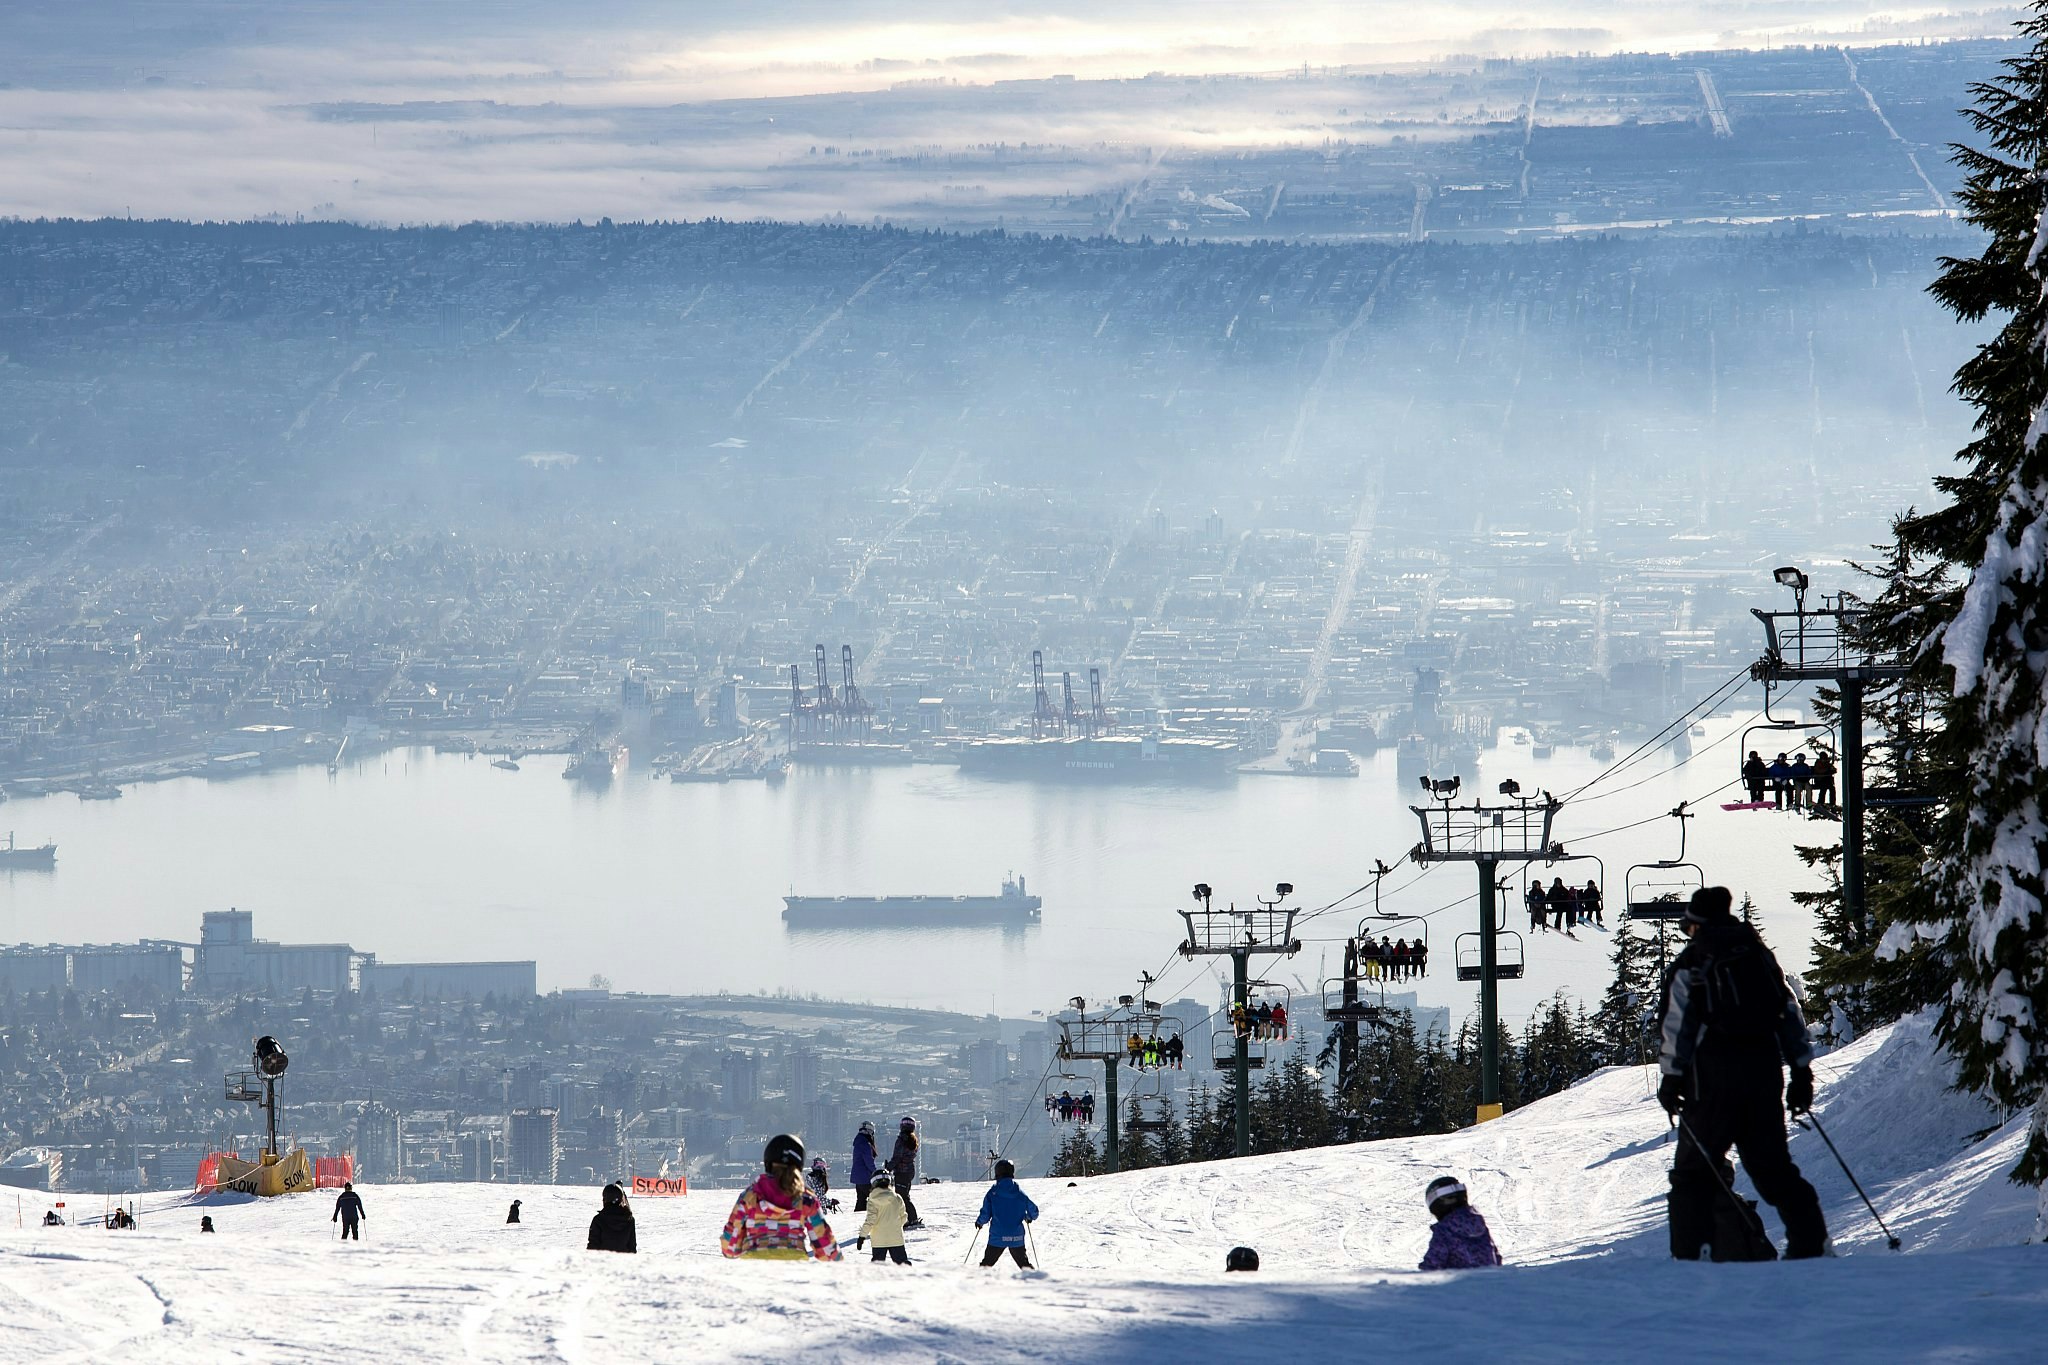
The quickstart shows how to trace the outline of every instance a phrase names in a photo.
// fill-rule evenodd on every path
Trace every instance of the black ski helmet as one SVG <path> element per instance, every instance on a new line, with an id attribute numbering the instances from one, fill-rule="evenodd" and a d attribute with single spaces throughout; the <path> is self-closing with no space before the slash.
<path id="1" fill-rule="evenodd" d="M 993 1168 L 993 1174 L 996 1179 L 1009 1179 L 1015 1177 L 1015 1166 L 1011 1161 L 1005 1159 L 996 1161 Z"/>
<path id="2" fill-rule="evenodd" d="M 1254 1249 L 1244 1246 L 1238 1246 L 1228 1252 L 1226 1260 L 1226 1272 L 1257 1271 L 1260 1267 L 1260 1258 Z"/>
<path id="3" fill-rule="evenodd" d="M 623 1188 L 615 1182 L 606 1184 L 602 1191 L 602 1204 L 607 1207 L 622 1205 L 625 1201 L 625 1194 Z M 514 1200 L 515 1209 L 519 1201 Z"/>
<path id="4" fill-rule="evenodd" d="M 1453 1176 L 1441 1176 L 1430 1182 L 1426 1190 L 1426 1203 L 1432 1215 L 1440 1218 L 1449 1212 L 1468 1203 L 1466 1187 Z"/>
<path id="5" fill-rule="evenodd" d="M 874 1188 L 887 1189 L 891 1186 L 892 1177 L 887 1170 L 878 1170 L 873 1177 L 871 1183 Z"/>
<path id="6" fill-rule="evenodd" d="M 799 1167 L 803 1165 L 805 1154 L 804 1146 L 800 1138 L 787 1134 L 780 1134 L 770 1139 L 765 1147 L 763 1156 L 764 1168 L 771 1172 L 779 1164 L 788 1164 Z"/>

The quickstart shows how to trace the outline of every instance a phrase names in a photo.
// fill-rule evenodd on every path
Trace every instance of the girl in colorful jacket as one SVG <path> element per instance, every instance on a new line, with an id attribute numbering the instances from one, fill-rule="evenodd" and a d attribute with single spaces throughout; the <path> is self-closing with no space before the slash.
<path id="1" fill-rule="evenodd" d="M 803 1175 L 804 1149 L 800 1139 L 780 1134 L 769 1142 L 764 1151 L 765 1173 L 739 1196 L 721 1235 L 721 1253 L 727 1257 L 798 1260 L 810 1257 L 837 1261 L 842 1257 L 817 1197 L 807 1188 Z"/>

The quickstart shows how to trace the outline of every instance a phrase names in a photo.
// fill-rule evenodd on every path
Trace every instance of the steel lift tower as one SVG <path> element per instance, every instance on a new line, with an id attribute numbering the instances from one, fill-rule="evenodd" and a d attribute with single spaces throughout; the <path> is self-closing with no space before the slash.
<path id="1" fill-rule="evenodd" d="M 1774 569 L 1774 580 L 1794 592 L 1795 607 L 1790 613 L 1751 609 L 1766 633 L 1766 652 L 1750 669 L 1751 677 L 1769 687 L 1780 683 L 1806 681 L 1831 682 L 1838 690 L 1840 729 L 1843 838 L 1841 875 L 1845 916 L 1860 934 L 1865 923 L 1864 818 L 1868 804 L 1864 782 L 1864 701 L 1866 685 L 1905 678 L 1908 669 L 1895 659 L 1881 658 L 1858 646 L 1857 635 L 1863 611 L 1850 605 L 1848 595 L 1823 596 L 1816 610 L 1804 606 L 1809 576 L 1794 566 Z M 1926 804 L 1903 795 L 1892 804 Z"/>
<path id="2" fill-rule="evenodd" d="M 1228 956 L 1233 961 L 1232 1004 L 1240 1009 L 1247 1005 L 1250 980 L 1249 961 L 1254 954 L 1293 956 L 1302 946 L 1292 931 L 1297 910 L 1279 908 L 1294 889 L 1291 883 L 1279 882 L 1273 899 L 1257 897 L 1258 910 L 1239 911 L 1233 904 L 1220 913 L 1212 908 L 1212 888 L 1204 882 L 1193 887 L 1193 898 L 1200 909 L 1179 911 L 1187 925 L 1187 938 L 1178 949 L 1183 957 Z M 1234 1050 L 1235 1110 L 1234 1155 L 1248 1155 L 1250 1146 L 1249 1045 L 1247 1029 L 1236 1029 Z"/>
<path id="3" fill-rule="evenodd" d="M 1539 798 L 1522 797 L 1518 782 L 1504 780 L 1498 790 L 1514 804 L 1488 806 L 1475 800 L 1469 807 L 1453 806 L 1462 779 L 1433 780 L 1424 774 L 1420 780 L 1437 804 L 1410 808 L 1421 821 L 1423 839 L 1409 855 L 1420 865 L 1460 861 L 1476 863 L 1479 875 L 1478 959 L 1469 969 L 1461 953 L 1457 963 L 1459 978 L 1479 980 L 1481 1011 L 1481 1100 L 1475 1117 L 1480 1123 L 1501 1116 L 1498 1034 L 1498 979 L 1521 976 L 1522 963 L 1501 964 L 1498 953 L 1497 868 L 1504 862 L 1528 862 L 1563 856 L 1562 846 L 1552 846 L 1550 834 L 1553 815 L 1562 804 L 1545 791 Z"/>

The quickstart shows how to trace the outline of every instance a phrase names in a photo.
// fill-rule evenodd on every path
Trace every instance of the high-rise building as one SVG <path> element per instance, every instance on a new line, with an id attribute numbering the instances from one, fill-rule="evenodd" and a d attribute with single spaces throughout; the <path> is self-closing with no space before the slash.
<path id="1" fill-rule="evenodd" d="M 356 1148 L 356 1174 L 359 1179 L 375 1183 L 391 1183 L 404 1175 L 403 1120 L 399 1114 L 380 1104 L 368 1104 L 358 1115 L 355 1124 Z"/>
<path id="2" fill-rule="evenodd" d="M 818 1097 L 819 1079 L 819 1060 L 817 1054 L 808 1047 L 797 1045 L 786 1054 L 786 1098 L 793 1106 L 807 1106 Z"/>
<path id="3" fill-rule="evenodd" d="M 728 1051 L 721 1057 L 721 1073 L 723 1084 L 723 1102 L 727 1110 L 737 1112 L 743 1111 L 758 1103 L 760 1096 L 760 1063 L 750 1054 L 738 1051 Z"/>
<path id="4" fill-rule="evenodd" d="M 508 1176 L 512 1181 L 522 1183 L 552 1184 L 556 1182 L 560 1158 L 558 1111 L 551 1106 L 515 1110 L 510 1114 L 507 1153 Z"/>

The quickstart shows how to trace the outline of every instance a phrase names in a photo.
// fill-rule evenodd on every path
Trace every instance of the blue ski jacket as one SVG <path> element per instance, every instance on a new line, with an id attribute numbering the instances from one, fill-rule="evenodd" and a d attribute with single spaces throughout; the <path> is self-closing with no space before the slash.
<path id="1" fill-rule="evenodd" d="M 855 1185 L 871 1184 L 879 1163 L 874 1138 L 868 1132 L 859 1132 L 854 1139 L 850 1172 L 851 1183 Z"/>
<path id="2" fill-rule="evenodd" d="M 995 1182 L 985 1195 L 975 1227 L 989 1226 L 987 1245 L 992 1248 L 1024 1246 L 1026 1242 L 1024 1224 L 1037 1220 L 1040 1211 L 1013 1179 L 1002 1179 Z"/>

